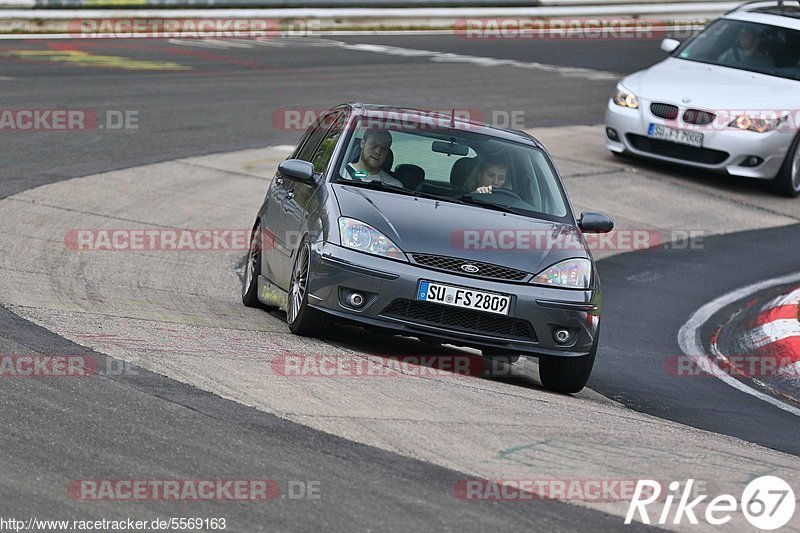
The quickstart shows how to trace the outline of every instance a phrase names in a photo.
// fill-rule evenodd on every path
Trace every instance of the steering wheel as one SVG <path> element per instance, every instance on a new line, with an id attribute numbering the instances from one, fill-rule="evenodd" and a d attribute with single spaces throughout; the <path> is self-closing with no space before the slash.
<path id="1" fill-rule="evenodd" d="M 498 193 L 507 197 L 521 201 L 523 201 L 521 197 L 516 193 L 510 189 L 500 188 L 492 188 L 492 194 L 498 194 Z"/>

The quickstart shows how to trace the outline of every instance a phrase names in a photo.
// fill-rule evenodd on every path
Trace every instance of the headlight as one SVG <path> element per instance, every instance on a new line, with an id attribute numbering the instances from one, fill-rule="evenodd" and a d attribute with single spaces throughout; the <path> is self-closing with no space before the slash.
<path id="1" fill-rule="evenodd" d="M 590 286 L 592 270 L 591 263 L 588 259 L 577 258 L 566 260 L 558 263 L 546 269 L 533 278 L 532 283 L 558 287 L 567 288 L 588 289 Z"/>
<path id="2" fill-rule="evenodd" d="M 363 252 L 380 256 L 407 261 L 405 254 L 387 237 L 369 225 L 357 220 L 345 217 L 339 218 L 340 237 L 343 246 Z"/>
<path id="3" fill-rule="evenodd" d="M 762 133 L 776 128 L 788 118 L 786 116 L 778 118 L 770 118 L 754 117 L 747 115 L 738 115 L 729 125 L 729 127 L 735 127 L 742 130 L 747 130 Z"/>
<path id="4" fill-rule="evenodd" d="M 613 100 L 619 106 L 633 109 L 637 109 L 639 105 L 638 99 L 636 95 L 621 85 L 618 85 Z"/>

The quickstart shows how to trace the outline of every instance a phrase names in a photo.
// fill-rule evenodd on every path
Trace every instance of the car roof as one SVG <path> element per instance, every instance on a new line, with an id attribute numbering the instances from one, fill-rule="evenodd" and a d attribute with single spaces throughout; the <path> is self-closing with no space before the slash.
<path id="1" fill-rule="evenodd" d="M 434 117 L 444 124 L 456 124 L 455 129 L 468 129 L 479 134 L 529 145 L 544 149 L 544 147 L 537 139 L 525 132 L 509 129 L 498 128 L 482 122 L 465 118 L 462 113 L 457 112 L 453 117 L 451 113 L 378 104 L 352 102 L 345 105 L 351 108 L 353 115 L 377 118 L 389 121 L 395 118 L 403 123 L 417 123 L 422 124 Z"/>
<path id="2" fill-rule="evenodd" d="M 800 0 L 785 0 L 782 2 L 775 0 L 760 0 L 744 4 L 725 14 L 724 18 L 746 21 L 800 30 Z"/>

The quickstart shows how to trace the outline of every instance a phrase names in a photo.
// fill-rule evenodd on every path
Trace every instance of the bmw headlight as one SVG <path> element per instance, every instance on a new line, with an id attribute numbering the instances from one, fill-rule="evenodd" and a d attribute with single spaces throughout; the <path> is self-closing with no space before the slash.
<path id="1" fill-rule="evenodd" d="M 407 261 L 407 259 L 405 255 L 394 242 L 371 226 L 355 219 L 344 217 L 339 217 L 339 226 L 341 242 L 344 247 L 375 255 Z"/>
<path id="2" fill-rule="evenodd" d="M 616 92 L 613 98 L 614 103 L 622 107 L 625 107 L 633 109 L 637 109 L 639 105 L 638 97 L 632 92 L 628 90 L 622 85 L 618 85 Z"/>
<path id="3" fill-rule="evenodd" d="M 562 261 L 546 269 L 534 277 L 531 283 L 563 288 L 586 289 L 590 287 L 592 271 L 591 263 L 588 259 L 580 258 L 575 258 Z"/>
<path id="4" fill-rule="evenodd" d="M 742 130 L 747 130 L 761 133 L 775 129 L 788 118 L 786 117 L 774 117 L 770 118 L 758 117 L 743 114 L 736 117 L 729 125 L 729 127 L 735 127 Z"/>

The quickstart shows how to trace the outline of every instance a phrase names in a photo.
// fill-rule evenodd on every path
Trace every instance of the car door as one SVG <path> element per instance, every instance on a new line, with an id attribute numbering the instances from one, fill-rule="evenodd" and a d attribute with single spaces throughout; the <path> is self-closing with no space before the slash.
<path id="1" fill-rule="evenodd" d="M 262 212 L 263 233 L 262 238 L 262 269 L 261 274 L 277 285 L 278 277 L 277 273 L 280 269 L 277 265 L 280 259 L 275 252 L 276 246 L 276 235 L 278 231 L 275 225 L 280 223 L 281 218 L 280 213 L 281 203 L 286 193 L 282 177 L 276 172 L 268 188 L 264 202 L 265 206 Z M 294 159 L 317 130 L 312 126 L 306 130 L 292 153 L 287 159 Z"/>
<path id="2" fill-rule="evenodd" d="M 281 287 L 288 290 L 295 255 L 300 239 L 299 233 L 306 213 L 306 206 L 320 183 L 308 184 L 293 180 L 277 173 L 270 200 L 271 204 L 268 209 L 267 224 L 271 231 L 273 241 L 272 262 L 275 277 L 273 281 Z M 321 117 L 295 158 L 314 163 L 316 173 L 320 174 L 326 170 L 330 157 L 329 145 L 335 146 L 341 133 L 345 114 L 340 111 L 335 111 Z"/>

